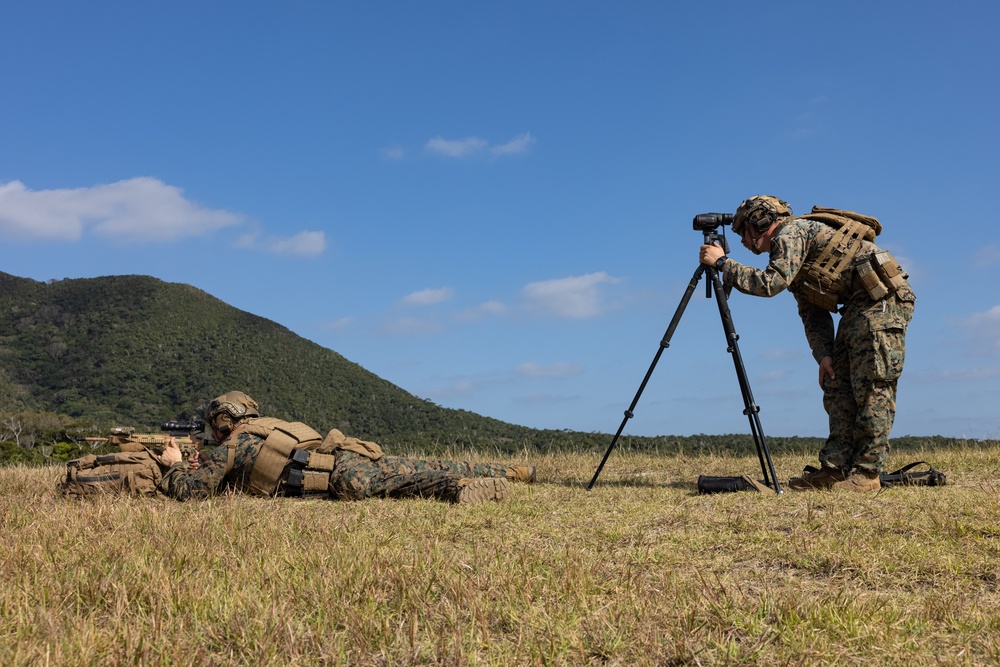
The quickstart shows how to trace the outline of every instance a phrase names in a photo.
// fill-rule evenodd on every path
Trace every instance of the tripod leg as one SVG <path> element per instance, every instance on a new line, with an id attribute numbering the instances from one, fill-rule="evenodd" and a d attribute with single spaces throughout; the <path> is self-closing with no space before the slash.
<path id="1" fill-rule="evenodd" d="M 775 472 L 770 452 L 762 428 L 759 417 L 759 407 L 755 404 L 738 344 L 739 337 L 735 330 L 724 287 L 716 269 L 709 267 L 708 272 L 711 283 L 714 287 L 717 302 L 728 345 L 728 351 L 732 356 L 745 406 L 744 414 L 748 416 L 765 484 L 771 485 L 776 493 L 782 493 Z"/>
<path id="2" fill-rule="evenodd" d="M 628 421 L 634 416 L 634 410 L 663 352 L 669 345 L 675 331 L 697 285 L 707 268 L 705 265 L 699 264 L 681 299 L 656 353 L 629 407 L 624 414 L 624 418 L 605 453 L 590 482 L 586 488 L 591 491 Z"/>

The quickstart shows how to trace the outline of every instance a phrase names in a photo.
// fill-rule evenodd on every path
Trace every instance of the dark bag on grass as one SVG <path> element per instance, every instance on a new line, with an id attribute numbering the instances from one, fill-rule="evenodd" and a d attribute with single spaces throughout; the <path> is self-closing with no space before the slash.
<path id="1" fill-rule="evenodd" d="M 880 483 L 882 487 L 901 486 L 943 486 L 947 483 L 945 474 L 933 468 L 928 462 L 918 461 L 909 464 L 891 473 L 880 473 Z M 918 466 L 926 466 L 926 470 L 912 470 Z"/>
<path id="2" fill-rule="evenodd" d="M 746 475 L 736 476 L 713 476 L 699 475 L 697 484 L 698 494 L 709 494 L 749 490 L 763 492 L 772 491 L 774 490 L 762 483 L 757 481 Z"/>
<path id="3" fill-rule="evenodd" d="M 58 486 L 65 497 L 81 497 L 105 494 L 122 494 L 140 496 L 155 495 L 162 476 L 162 468 L 150 452 L 144 450 L 135 452 L 117 452 L 99 456 L 92 454 L 67 462 L 66 477 Z"/>

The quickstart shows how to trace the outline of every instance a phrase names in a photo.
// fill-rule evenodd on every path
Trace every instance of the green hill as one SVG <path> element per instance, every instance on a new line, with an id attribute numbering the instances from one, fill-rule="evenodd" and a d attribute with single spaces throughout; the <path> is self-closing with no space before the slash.
<path id="1" fill-rule="evenodd" d="M 164 282 L 148 276 L 120 276 L 40 282 L 0 273 L 0 411 L 28 410 L 49 412 L 106 423 L 132 424 L 148 429 L 169 418 L 196 418 L 207 401 L 230 389 L 242 389 L 259 401 L 263 414 L 307 422 L 320 430 L 336 427 L 351 434 L 391 444 L 517 448 L 543 445 L 544 433 L 463 411 L 442 408 L 410 394 L 333 351 L 302 338 L 277 323 L 237 309 L 189 285 Z"/>

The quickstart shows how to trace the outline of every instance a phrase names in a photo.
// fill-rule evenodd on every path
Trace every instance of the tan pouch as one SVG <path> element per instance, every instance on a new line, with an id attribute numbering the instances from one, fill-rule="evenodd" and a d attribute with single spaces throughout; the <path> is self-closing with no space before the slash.
<path id="1" fill-rule="evenodd" d="M 869 296 L 874 300 L 882 300 L 889 292 L 882 280 L 869 260 L 868 256 L 855 264 L 857 275 Z"/>
<path id="2" fill-rule="evenodd" d="M 322 444 L 318 450 L 322 452 L 332 452 L 337 449 L 341 449 L 359 454 L 373 460 L 379 460 L 384 454 L 381 448 L 377 443 L 346 436 L 337 429 L 332 429 L 328 433 Z"/>
<path id="3" fill-rule="evenodd" d="M 880 278 L 888 287 L 890 292 L 894 293 L 905 285 L 905 279 L 902 273 L 902 268 L 889 252 L 884 250 L 880 250 L 871 256 L 871 263 Z"/>

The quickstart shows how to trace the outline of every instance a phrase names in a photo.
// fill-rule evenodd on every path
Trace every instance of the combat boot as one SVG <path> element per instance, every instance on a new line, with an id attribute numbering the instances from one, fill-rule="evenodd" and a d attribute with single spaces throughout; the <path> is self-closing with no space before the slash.
<path id="1" fill-rule="evenodd" d="M 506 479 L 513 482 L 520 482 L 530 484 L 534 483 L 536 479 L 536 466 L 509 466 L 506 470 Z"/>
<path id="2" fill-rule="evenodd" d="M 817 469 L 811 466 L 806 466 L 801 476 L 789 478 L 788 487 L 793 490 L 799 491 L 819 489 L 828 489 L 832 487 L 837 483 L 843 482 L 848 476 L 840 469 L 828 467 L 824 465 L 821 469 Z"/>
<path id="3" fill-rule="evenodd" d="M 856 469 L 845 479 L 832 485 L 832 489 L 838 491 L 865 492 L 879 491 L 881 489 L 880 474 L 877 472 Z"/>
<path id="4" fill-rule="evenodd" d="M 455 502 L 461 504 L 475 504 L 493 500 L 498 501 L 505 500 L 509 495 L 509 485 L 506 478 L 464 478 L 458 481 L 458 494 Z"/>

